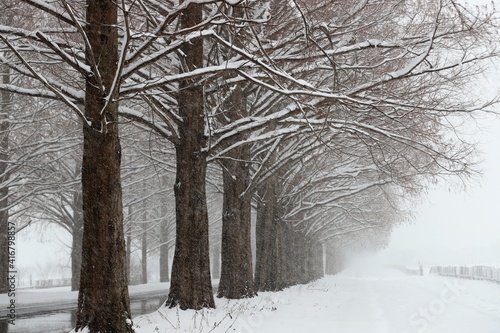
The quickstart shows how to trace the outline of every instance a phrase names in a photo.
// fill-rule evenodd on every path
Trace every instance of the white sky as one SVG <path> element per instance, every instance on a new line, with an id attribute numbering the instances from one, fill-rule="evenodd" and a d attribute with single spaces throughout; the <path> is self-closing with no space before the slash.
<path id="1" fill-rule="evenodd" d="M 480 142 L 481 158 L 482 162 L 479 167 L 483 173 L 479 184 L 470 184 L 465 192 L 458 193 L 445 184 L 440 187 L 429 192 L 428 197 L 421 206 L 417 208 L 417 215 L 412 224 L 400 227 L 393 233 L 391 242 L 386 250 L 382 251 L 382 255 L 403 264 L 411 265 L 421 262 L 425 265 L 435 265 L 486 264 L 500 266 L 500 117 L 489 116 L 479 121 L 478 125 L 482 131 L 474 139 Z M 484 96 L 498 94 L 500 87 L 499 73 L 484 79 L 479 86 Z M 489 0 L 470 0 L 466 2 L 477 4 L 492 4 Z M 496 7 L 500 9 L 500 0 L 495 0 Z M 496 109 L 500 112 L 500 105 Z"/>
<path id="2" fill-rule="evenodd" d="M 424 203 L 418 207 L 415 220 L 409 225 L 401 226 L 394 231 L 390 244 L 383 253 L 403 264 L 410 265 L 420 261 L 427 265 L 440 264 L 444 265 L 475 264 L 487 264 L 500 266 L 500 125 L 500 119 L 489 118 L 490 122 L 483 124 L 485 131 L 481 139 L 482 161 L 480 167 L 483 172 L 479 185 L 471 183 L 465 191 L 459 192 L 445 184 L 438 188 L 430 191 L 428 196 Z"/>

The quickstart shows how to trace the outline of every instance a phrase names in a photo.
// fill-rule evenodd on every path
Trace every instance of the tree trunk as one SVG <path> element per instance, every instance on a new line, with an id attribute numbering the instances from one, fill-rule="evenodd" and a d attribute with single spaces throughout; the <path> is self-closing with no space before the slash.
<path id="1" fill-rule="evenodd" d="M 179 126 L 179 141 L 176 145 L 176 181 L 174 186 L 176 207 L 176 241 L 172 268 L 171 287 L 166 306 L 173 307 L 178 305 L 182 309 L 200 309 L 206 307 L 215 307 L 212 289 L 210 272 L 208 216 L 206 198 L 206 153 L 202 149 L 206 147 L 207 139 L 205 133 L 204 100 L 203 87 L 196 83 L 185 80 L 180 82 L 178 95 L 179 111 L 182 122 Z M 191 70 L 203 67 L 203 42 L 201 38 L 183 45 L 181 49 L 185 67 Z M 202 22 L 202 5 L 191 3 L 180 18 L 181 28 L 188 28 Z"/>
<path id="2" fill-rule="evenodd" d="M 247 162 L 250 158 L 250 148 L 245 146 L 241 146 L 230 151 L 228 158 L 223 161 L 223 205 L 221 251 L 222 264 L 220 281 L 217 296 L 235 299 L 255 296 L 253 274 L 251 243 L 251 198 L 249 194 L 242 195 L 247 188 L 249 183 L 250 172 Z"/>
<path id="3" fill-rule="evenodd" d="M 284 275 L 283 283 L 284 287 L 288 287 L 294 285 L 302 283 L 307 279 L 304 278 L 305 272 L 305 267 L 306 249 L 304 245 L 304 239 L 301 234 L 295 231 L 294 228 L 289 225 L 283 225 L 284 240 L 283 244 L 287 244 L 284 248 L 283 269 L 283 277 Z"/>
<path id="4" fill-rule="evenodd" d="M 9 187 L 5 185 L 8 179 L 9 138 L 9 130 L 10 126 L 9 117 L 9 110 L 11 106 L 11 93 L 7 91 L 2 91 L 0 103 L 0 293 L 7 293 L 9 289 L 8 277 L 9 273 L 9 249 L 8 236 L 10 230 L 8 225 L 9 221 L 8 203 Z M 1 66 L 2 71 L 1 74 L 3 84 L 10 84 L 10 72 L 7 66 Z"/>
<path id="5" fill-rule="evenodd" d="M 323 249 L 321 244 L 310 240 L 307 246 L 306 268 L 307 276 L 306 274 L 307 283 L 313 281 L 320 279 L 324 276 L 323 259 Z"/>
<path id="6" fill-rule="evenodd" d="M 91 125 L 83 124 L 84 144 L 82 166 L 82 191 L 84 226 L 82 250 L 82 266 L 77 315 L 76 331 L 87 327 L 90 333 L 133 333 L 130 317 L 130 305 L 127 284 L 123 227 L 122 194 L 120 174 L 121 152 L 118 130 L 118 100 L 116 91 L 110 91 L 117 70 L 118 60 L 117 4 L 110 0 L 87 0 L 86 29 L 90 49 L 86 50 L 86 64 L 97 66 L 100 76 L 95 73 L 86 77 L 85 115 Z"/>
<path id="7" fill-rule="evenodd" d="M 341 271 L 343 268 L 343 261 L 342 256 L 338 251 L 338 250 L 334 245 L 330 243 L 326 243 L 325 246 L 325 274 L 330 275 L 334 275 Z"/>
<path id="8" fill-rule="evenodd" d="M 160 253 L 159 264 L 160 278 L 160 282 L 166 282 L 170 281 L 169 268 L 169 254 L 170 246 L 169 242 L 171 223 L 170 225 L 170 220 L 166 197 L 164 202 L 161 206 L 162 220 L 160 227 Z M 163 187 L 167 186 L 168 180 L 168 176 L 164 176 L 160 179 L 161 183 L 162 188 Z"/>
<path id="9" fill-rule="evenodd" d="M 259 191 L 259 199 L 257 205 L 256 238 L 256 258 L 255 281 L 255 289 L 259 291 L 277 291 L 283 289 L 283 239 L 284 235 L 282 226 L 279 219 L 278 204 L 276 198 L 276 190 L 277 182 L 274 176 L 263 185 Z"/>

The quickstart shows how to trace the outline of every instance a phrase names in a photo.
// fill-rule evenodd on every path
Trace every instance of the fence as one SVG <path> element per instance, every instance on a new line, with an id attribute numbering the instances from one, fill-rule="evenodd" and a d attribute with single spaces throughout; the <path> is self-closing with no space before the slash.
<path id="1" fill-rule="evenodd" d="M 449 266 L 445 267 L 439 266 L 435 266 L 430 269 L 430 274 L 434 274 L 444 276 L 462 278 L 467 279 L 484 280 L 493 282 L 500 283 L 500 269 L 492 267 L 484 266 L 475 266 L 469 267 L 463 266 L 459 267 L 455 266 Z"/>
<path id="2" fill-rule="evenodd" d="M 18 285 L 19 288 L 33 288 L 37 289 L 42 288 L 48 288 L 66 286 L 71 286 L 71 278 L 57 278 L 59 279 L 33 280 L 19 280 Z"/>

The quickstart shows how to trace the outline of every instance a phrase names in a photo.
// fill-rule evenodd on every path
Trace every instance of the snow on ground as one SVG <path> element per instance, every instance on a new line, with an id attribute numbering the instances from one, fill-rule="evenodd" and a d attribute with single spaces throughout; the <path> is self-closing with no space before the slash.
<path id="1" fill-rule="evenodd" d="M 372 265 L 363 261 L 335 276 L 329 276 L 306 285 L 295 286 L 280 292 L 261 292 L 256 298 L 239 300 L 216 299 L 217 308 L 198 311 L 184 311 L 162 307 L 157 312 L 137 317 L 133 320 L 137 333 L 165 333 L 176 332 L 223 333 L 294 333 L 298 332 L 379 333 L 500 333 L 500 285 L 489 282 L 447 278 L 438 276 L 409 276 L 397 270 Z M 55 303 L 76 302 L 76 294 L 67 288 L 52 288 L 41 290 L 19 290 L 16 297 L 19 306 L 51 302 Z M 130 286 L 130 295 L 146 295 L 156 290 L 167 291 L 168 284 L 155 284 Z M 1 296 L 0 303 L 2 307 L 9 301 Z"/>
<path id="2" fill-rule="evenodd" d="M 162 308 L 152 314 L 140 316 L 134 319 L 137 333 L 196 332 L 204 333 L 213 332 L 257 333 L 285 332 L 289 333 L 313 331 L 318 332 L 363 333 L 412 333 L 416 332 L 443 333 L 500 333 L 500 285 L 489 282 L 451 279 L 435 276 L 409 276 L 392 269 L 363 266 L 349 269 L 336 276 L 329 276 L 310 284 L 295 286 L 276 293 L 261 292 L 257 298 L 239 300 L 216 299 L 217 308 L 197 311 Z"/>

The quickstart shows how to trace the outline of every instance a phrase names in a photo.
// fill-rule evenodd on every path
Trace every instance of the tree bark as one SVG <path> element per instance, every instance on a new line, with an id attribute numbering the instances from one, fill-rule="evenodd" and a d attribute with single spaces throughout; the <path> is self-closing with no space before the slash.
<path id="1" fill-rule="evenodd" d="M 248 163 L 250 159 L 250 149 L 246 146 L 241 146 L 229 152 L 228 159 L 223 159 L 223 205 L 221 251 L 222 264 L 220 281 L 217 296 L 235 299 L 255 296 L 251 244 L 251 197 L 248 193 L 243 195 L 249 184 L 250 173 Z"/>
<path id="2" fill-rule="evenodd" d="M 206 197 L 206 172 L 207 166 L 205 149 L 207 141 L 205 130 L 204 99 L 203 87 L 194 82 L 183 80 L 180 84 L 178 96 L 179 112 L 182 122 L 179 126 L 179 141 L 176 145 L 176 179 L 174 187 L 176 207 L 176 239 L 171 278 L 171 288 L 165 306 L 173 307 L 178 305 L 182 309 L 200 309 L 206 307 L 215 307 L 212 289 L 210 271 L 208 215 Z M 201 38 L 185 44 L 181 48 L 183 55 L 184 67 L 190 70 L 203 67 L 203 42 Z M 180 18 L 181 28 L 188 28 L 202 22 L 202 5 L 191 3 Z"/>
<path id="3" fill-rule="evenodd" d="M 279 219 L 278 204 L 276 198 L 276 191 L 277 181 L 275 177 L 272 177 L 262 186 L 258 193 L 256 231 L 256 258 L 255 281 L 255 289 L 258 291 L 277 291 L 283 289 L 284 285 L 283 278 L 283 229 Z"/>
<path id="4" fill-rule="evenodd" d="M 9 220 L 8 203 L 9 187 L 5 185 L 8 179 L 9 138 L 9 130 L 10 126 L 9 117 L 9 110 L 11 106 L 11 93 L 7 91 L 1 91 L 0 110 L 0 293 L 6 293 L 9 289 L 8 277 L 9 267 L 8 234 L 9 230 L 8 226 Z M 1 74 L 3 84 L 10 84 L 10 72 L 7 66 L 1 66 L 2 71 Z"/>
<path id="5" fill-rule="evenodd" d="M 122 195 L 120 174 L 121 152 L 118 130 L 118 105 L 117 90 L 111 91 L 112 84 L 117 70 L 118 60 L 117 4 L 110 0 L 87 0 L 86 33 L 89 43 L 86 53 L 86 62 L 94 69 L 94 73 L 86 78 L 85 115 L 91 125 L 83 124 L 84 144 L 82 166 L 82 193 L 84 224 L 84 231 L 82 249 L 82 266 L 77 315 L 76 331 L 87 327 L 90 333 L 133 333 L 130 317 L 130 309 L 125 260 L 126 255 L 123 228 Z"/>

